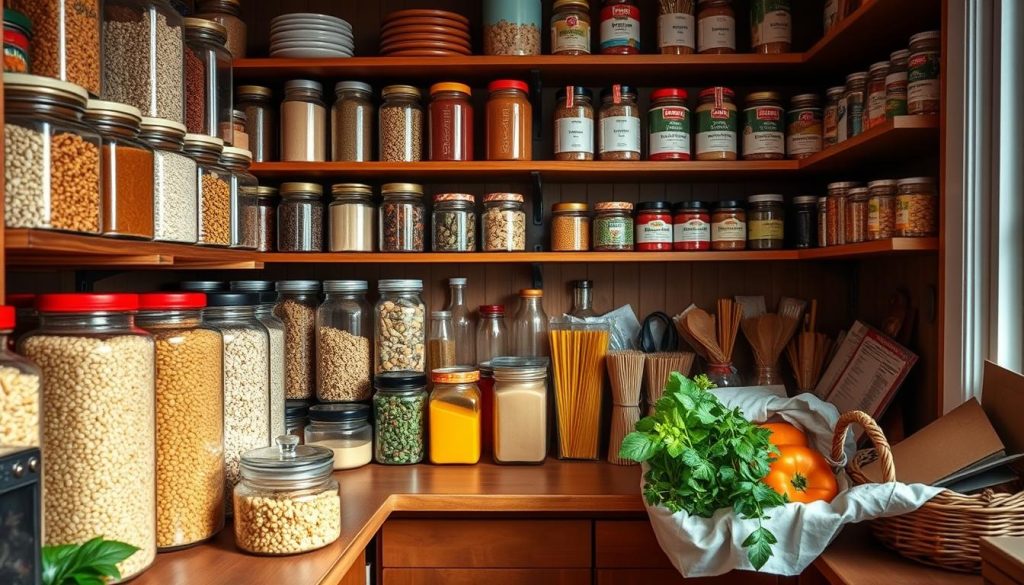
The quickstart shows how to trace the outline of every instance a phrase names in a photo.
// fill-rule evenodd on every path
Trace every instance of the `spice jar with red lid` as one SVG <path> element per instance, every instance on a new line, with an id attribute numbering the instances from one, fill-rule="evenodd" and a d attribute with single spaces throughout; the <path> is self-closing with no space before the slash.
<path id="1" fill-rule="evenodd" d="M 671 251 L 673 247 L 673 217 L 670 203 L 665 201 L 640 202 L 636 207 L 635 226 L 635 249 L 639 251 Z"/>
<path id="2" fill-rule="evenodd" d="M 604 0 L 604 5 L 601 11 L 600 34 L 600 53 L 605 54 L 616 54 L 623 55 L 640 53 L 640 11 L 635 0 Z"/>
<path id="3" fill-rule="evenodd" d="M 687 104 L 688 95 L 685 89 L 673 88 L 663 88 L 652 91 L 650 96 L 651 104 L 648 115 L 649 160 L 690 160 L 690 132 L 691 116 Z"/>
<path id="4" fill-rule="evenodd" d="M 673 248 L 678 251 L 698 251 L 711 250 L 711 216 L 705 204 L 700 201 L 687 201 L 678 203 L 674 206 L 673 225 Z"/>

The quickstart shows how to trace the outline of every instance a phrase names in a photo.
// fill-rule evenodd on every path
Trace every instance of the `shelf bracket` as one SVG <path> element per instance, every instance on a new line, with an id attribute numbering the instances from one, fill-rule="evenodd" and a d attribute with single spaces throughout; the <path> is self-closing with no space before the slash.
<path id="1" fill-rule="evenodd" d="M 93 292 L 96 282 L 117 275 L 121 271 L 105 270 L 77 270 L 74 272 L 75 292 Z"/>
<path id="2" fill-rule="evenodd" d="M 534 226 L 544 226 L 543 207 L 543 181 L 539 171 L 531 171 L 530 175 L 533 189 L 532 196 L 532 204 L 533 214 L 532 221 Z"/>
<path id="3" fill-rule="evenodd" d="M 543 290 L 543 276 L 542 265 L 539 263 L 531 263 L 532 279 L 532 288 L 537 289 Z"/>
<path id="4" fill-rule="evenodd" d="M 543 95 L 541 73 L 539 69 L 531 69 L 529 73 L 530 95 L 532 110 L 532 131 L 535 153 L 543 139 L 542 133 L 543 103 Z"/>

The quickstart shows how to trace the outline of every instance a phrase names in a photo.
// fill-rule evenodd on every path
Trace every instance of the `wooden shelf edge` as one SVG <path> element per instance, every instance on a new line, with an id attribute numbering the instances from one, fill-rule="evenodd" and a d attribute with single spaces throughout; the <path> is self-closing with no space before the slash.
<path id="1" fill-rule="evenodd" d="M 897 238 L 822 248 L 813 248 L 800 251 L 800 260 L 845 259 L 853 259 L 898 253 L 924 253 L 937 252 L 939 248 L 939 241 L 937 237 L 927 238 Z"/>
<path id="2" fill-rule="evenodd" d="M 938 148 L 940 120 L 938 115 L 907 115 L 888 120 L 882 125 L 870 129 L 855 137 L 799 161 L 799 167 L 801 171 L 829 170 L 833 167 L 843 165 L 836 163 L 845 159 L 850 159 L 850 166 L 854 166 L 855 159 L 867 158 L 876 150 L 887 150 L 890 156 L 901 156 L 903 144 L 911 144 L 918 148 L 928 145 L 928 139 Z"/>

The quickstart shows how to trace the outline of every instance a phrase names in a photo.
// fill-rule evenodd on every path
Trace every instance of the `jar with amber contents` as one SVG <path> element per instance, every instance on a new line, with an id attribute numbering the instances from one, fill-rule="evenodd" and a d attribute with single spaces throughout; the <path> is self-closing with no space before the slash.
<path id="1" fill-rule="evenodd" d="M 791 106 L 787 113 L 786 146 L 787 157 L 791 159 L 803 159 L 821 151 L 823 147 L 823 123 L 822 110 L 819 96 L 815 94 L 800 94 L 792 97 Z"/>
<path id="2" fill-rule="evenodd" d="M 711 224 L 711 244 L 712 250 L 720 251 L 725 250 L 742 250 L 746 248 L 747 238 L 747 220 L 746 213 L 740 201 L 728 200 L 719 202 L 712 213 Z"/>
<path id="3" fill-rule="evenodd" d="M 858 187 L 860 183 L 852 182 L 835 182 L 828 185 L 828 193 L 826 205 L 827 209 L 826 242 L 828 246 L 842 245 L 846 243 L 845 231 L 847 199 L 850 189 Z"/>
<path id="4" fill-rule="evenodd" d="M 780 93 L 770 92 L 754 92 L 747 96 L 746 105 L 743 114 L 743 160 L 779 160 L 785 158 L 785 118 Z"/>
<path id="5" fill-rule="evenodd" d="M 578 86 L 570 86 L 556 91 L 556 107 L 554 113 L 554 158 L 559 161 L 574 160 L 594 160 L 594 113 L 591 90 Z"/>
<path id="6" fill-rule="evenodd" d="M 869 68 L 866 95 L 866 103 L 863 114 L 863 128 L 866 130 L 883 124 L 886 120 L 886 79 L 890 70 L 890 61 L 882 61 L 874 64 Z"/>
<path id="7" fill-rule="evenodd" d="M 590 249 L 590 235 L 591 225 L 587 203 L 559 203 L 552 206 L 553 215 L 551 229 L 551 251 L 586 251 Z"/>
<path id="8" fill-rule="evenodd" d="M 738 113 L 734 100 L 735 95 L 733 90 L 720 86 L 703 89 L 698 96 L 699 105 L 696 110 L 697 126 L 695 149 L 697 160 L 737 160 L 737 143 Z"/>
<path id="9" fill-rule="evenodd" d="M 837 86 L 828 89 L 826 93 L 826 104 L 823 116 L 823 127 L 822 148 L 826 149 L 839 143 L 839 131 L 840 109 L 845 107 L 843 99 L 845 92 L 845 86 Z"/>
<path id="10" fill-rule="evenodd" d="M 936 183 L 935 179 L 926 177 L 904 178 L 897 182 L 895 233 L 896 237 L 922 237 L 933 236 L 937 233 L 938 223 L 938 200 Z"/>
<path id="11" fill-rule="evenodd" d="M 659 1 L 659 14 L 657 22 L 657 37 L 660 54 L 694 54 L 696 47 L 696 23 L 694 1 Z"/>
<path id="12" fill-rule="evenodd" d="M 791 50 L 792 34 L 792 18 L 789 0 L 751 0 L 750 7 L 750 23 L 752 52 L 759 54 L 776 54 L 787 53 Z"/>
<path id="13" fill-rule="evenodd" d="M 488 87 L 490 94 L 486 107 L 486 160 L 507 160 L 526 161 L 532 159 L 532 107 L 528 97 L 528 85 L 524 82 L 516 80 L 499 80 L 491 83 Z"/>
<path id="14" fill-rule="evenodd" d="M 867 187 L 858 187 L 849 190 L 846 205 L 845 224 L 845 244 L 866 242 L 867 236 L 868 208 L 869 191 Z"/>
<path id="15" fill-rule="evenodd" d="M 896 198 L 896 180 L 877 180 L 868 183 L 869 195 L 868 206 L 867 240 L 871 241 L 892 238 L 895 232 Z"/>
<path id="16" fill-rule="evenodd" d="M 699 0 L 697 10 L 697 52 L 701 54 L 728 54 L 736 52 L 736 20 L 732 0 Z"/>
<path id="17" fill-rule="evenodd" d="M 435 84 L 430 88 L 431 100 L 429 107 L 429 155 L 431 161 L 473 161 L 473 107 L 471 101 L 471 89 L 466 84 L 444 82 Z"/>
<path id="18" fill-rule="evenodd" d="M 759 250 L 767 250 L 782 249 L 784 245 L 784 219 L 783 196 L 778 194 L 761 194 L 748 197 L 748 244 L 750 249 Z"/>
<path id="19" fill-rule="evenodd" d="M 551 44 L 551 55 L 586 55 L 590 54 L 591 21 L 588 0 L 556 0 L 553 5 L 550 22 Z"/>

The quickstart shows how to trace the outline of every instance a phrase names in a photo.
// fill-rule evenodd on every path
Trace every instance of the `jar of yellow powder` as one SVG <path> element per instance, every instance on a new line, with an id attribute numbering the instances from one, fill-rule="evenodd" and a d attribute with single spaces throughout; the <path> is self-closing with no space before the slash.
<path id="1" fill-rule="evenodd" d="M 452 367 L 432 370 L 431 377 L 434 386 L 429 399 L 429 430 L 430 442 L 429 449 L 430 461 L 435 464 L 474 464 L 479 461 L 481 453 L 481 396 L 478 388 L 479 370 L 468 367 Z"/>

